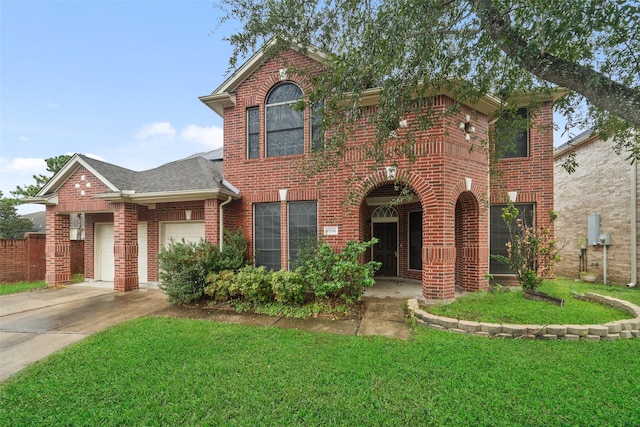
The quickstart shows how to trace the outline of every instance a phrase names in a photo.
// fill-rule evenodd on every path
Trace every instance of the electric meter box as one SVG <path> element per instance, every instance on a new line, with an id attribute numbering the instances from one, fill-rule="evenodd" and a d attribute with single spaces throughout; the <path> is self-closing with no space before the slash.
<path id="1" fill-rule="evenodd" d="M 600 245 L 600 214 L 589 214 L 588 217 L 588 243 L 591 245 Z"/>

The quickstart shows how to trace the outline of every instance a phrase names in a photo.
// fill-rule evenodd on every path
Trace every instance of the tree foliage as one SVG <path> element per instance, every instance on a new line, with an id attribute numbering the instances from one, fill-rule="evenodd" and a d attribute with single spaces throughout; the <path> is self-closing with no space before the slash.
<path id="1" fill-rule="evenodd" d="M 29 219 L 18 216 L 16 206 L 19 202 L 17 200 L 3 197 L 3 194 L 0 190 L 0 239 L 22 239 L 25 233 L 29 231 L 33 228 L 33 222 Z"/>
<path id="2" fill-rule="evenodd" d="M 33 184 L 22 186 L 16 186 L 15 190 L 10 193 L 15 197 L 34 197 L 43 186 L 47 184 L 50 179 L 60 170 L 61 170 L 71 157 L 70 155 L 60 155 L 55 157 L 45 159 L 47 167 L 47 171 L 51 173 L 50 176 L 42 174 L 33 175 L 33 179 L 35 180 L 35 184 Z"/>
<path id="3" fill-rule="evenodd" d="M 382 88 L 379 108 L 370 119 L 378 126 L 378 143 L 397 127 L 398 119 L 414 108 L 416 97 L 424 96 L 428 90 L 448 90 L 462 103 L 471 102 L 487 94 L 500 95 L 506 109 L 513 108 L 526 93 L 533 107 L 556 88 L 566 88 L 568 93 L 556 105 L 556 109 L 567 118 L 567 129 L 591 127 L 604 138 L 614 137 L 616 151 L 628 153 L 630 159 L 640 159 L 640 7 L 637 2 L 624 0 L 338 0 L 221 0 L 226 14 L 222 21 L 240 20 L 242 28 L 228 37 L 235 50 L 230 62 L 231 67 L 271 39 L 295 41 L 304 48 L 316 47 L 327 54 L 330 72 L 313 79 L 315 89 L 310 96 L 310 102 L 331 97 L 335 102 L 327 104 L 325 126 L 340 130 L 330 142 L 338 152 L 344 141 L 343 130 L 361 114 L 352 107 L 363 92 L 373 86 Z M 278 43 L 268 49 L 268 55 L 287 47 L 288 43 Z M 427 116 L 421 125 L 431 125 Z"/>

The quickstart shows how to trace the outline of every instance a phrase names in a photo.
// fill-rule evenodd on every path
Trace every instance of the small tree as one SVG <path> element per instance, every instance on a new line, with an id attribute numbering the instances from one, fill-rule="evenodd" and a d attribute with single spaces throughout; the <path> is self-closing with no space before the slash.
<path id="1" fill-rule="evenodd" d="M 30 219 L 21 217 L 17 214 L 17 210 L 15 206 L 19 203 L 16 199 L 3 198 L 3 194 L 0 190 L 0 239 L 22 239 L 25 233 L 29 231 L 33 228 L 33 223 Z"/>
<path id="2" fill-rule="evenodd" d="M 555 263 L 559 258 L 556 246 L 556 242 L 552 237 L 550 228 L 543 226 L 536 228 L 526 224 L 518 217 L 519 211 L 511 201 L 507 206 L 502 209 L 502 217 L 506 224 L 509 232 L 509 241 L 507 245 L 507 256 L 501 255 L 491 255 L 492 258 L 509 267 L 515 274 L 524 291 L 535 292 L 544 279 L 548 277 L 553 270 Z M 550 224 L 557 218 L 556 212 L 550 211 Z"/>

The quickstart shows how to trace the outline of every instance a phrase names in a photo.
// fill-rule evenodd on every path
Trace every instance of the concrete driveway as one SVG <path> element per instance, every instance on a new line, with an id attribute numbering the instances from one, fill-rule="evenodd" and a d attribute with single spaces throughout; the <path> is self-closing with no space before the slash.
<path id="1" fill-rule="evenodd" d="M 167 309 L 170 305 L 161 291 L 152 289 L 117 294 L 113 290 L 80 285 L 74 285 L 59 289 L 46 289 L 4 296 L 0 296 L 0 382 L 30 364 L 70 344 L 94 333 L 121 322 L 155 313 Z"/>

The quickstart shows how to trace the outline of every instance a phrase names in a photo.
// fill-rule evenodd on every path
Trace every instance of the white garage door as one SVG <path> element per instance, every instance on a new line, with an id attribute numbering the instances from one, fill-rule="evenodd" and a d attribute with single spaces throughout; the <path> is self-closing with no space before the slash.
<path id="1" fill-rule="evenodd" d="M 190 221 L 188 222 L 165 222 L 161 224 L 161 241 L 163 246 L 166 246 L 171 240 L 179 242 L 183 239 L 187 242 L 191 242 L 196 243 L 205 237 L 205 226 L 203 221 Z"/>
<path id="2" fill-rule="evenodd" d="M 113 223 L 98 223 L 95 229 L 95 255 L 94 264 L 96 281 L 108 281 L 110 282 L 114 280 L 114 227 Z M 138 269 L 139 283 L 147 283 L 148 279 L 147 262 L 148 258 L 147 247 L 147 222 L 138 222 Z"/>

